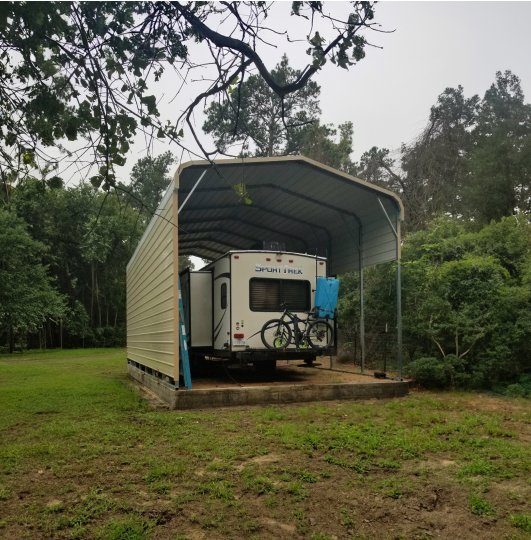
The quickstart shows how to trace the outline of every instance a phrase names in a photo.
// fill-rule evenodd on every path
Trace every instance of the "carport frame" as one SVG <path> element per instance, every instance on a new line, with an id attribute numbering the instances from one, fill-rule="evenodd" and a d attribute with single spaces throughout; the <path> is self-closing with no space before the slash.
<path id="1" fill-rule="evenodd" d="M 400 260 L 400 222 L 403 218 L 403 205 L 396 194 L 301 156 L 220 160 L 214 163 L 203 161 L 183 164 L 176 173 L 173 185 L 168 190 L 127 266 L 128 274 L 128 358 L 176 381 L 179 377 L 179 349 L 174 337 L 179 332 L 177 284 L 179 255 L 193 255 L 213 259 L 232 249 L 256 250 L 257 245 L 262 239 L 286 242 L 287 251 L 314 253 L 326 253 L 330 264 L 329 276 L 353 269 L 359 269 L 360 305 L 360 338 L 363 374 L 366 361 L 364 297 L 364 267 L 387 261 L 397 261 L 397 320 L 399 377 L 402 378 L 401 269 Z M 251 206 L 236 200 L 234 186 L 239 183 L 245 186 L 253 200 Z M 171 298 L 162 305 L 160 291 L 172 291 Z M 152 327 L 164 312 L 164 330 Z M 173 330 L 169 330 L 170 319 Z"/>
<path id="2" fill-rule="evenodd" d="M 365 375 L 365 328 L 364 305 L 364 279 L 363 256 L 363 226 L 358 216 L 354 213 L 339 209 L 310 197 L 297 193 L 273 184 L 256 184 L 252 187 L 275 189 L 295 197 L 303 199 L 338 212 L 345 222 L 345 226 L 349 231 L 359 253 L 360 320 L 360 335 L 361 373 Z M 403 380 L 402 335 L 401 282 L 401 251 L 399 231 L 396 230 L 379 196 L 377 199 L 383 213 L 396 240 L 396 287 L 397 309 L 397 357 L 399 374 L 399 380 Z M 182 190 L 183 194 L 187 193 L 186 198 L 178 211 L 202 211 L 234 208 L 230 205 L 214 205 L 196 208 L 184 208 L 194 191 L 201 192 L 224 191 L 231 191 L 231 187 L 207 188 L 196 189 L 206 172 L 205 169 L 190 191 Z M 329 239 L 328 257 L 331 257 L 331 234 L 325 227 L 317 226 L 309 222 L 281 214 L 270 209 L 264 208 L 254 204 L 251 208 L 275 215 L 280 215 L 284 218 L 323 230 Z M 257 228 L 267 228 L 253 224 L 237 218 L 212 218 L 187 221 L 188 224 L 238 220 Z M 359 235 L 357 241 L 348 228 L 348 224 L 343 217 L 347 214 L 357 220 Z M 398 205 L 398 229 L 403 218 L 403 207 Z M 192 234 L 200 234 L 208 231 L 203 229 L 196 231 L 187 231 Z M 236 233 L 226 230 L 223 234 L 244 237 Z M 293 237 L 303 243 L 307 249 L 307 243 L 301 238 Z M 184 255 L 194 255 L 194 253 L 185 250 Z M 197 239 L 196 242 L 211 241 L 207 239 Z M 246 160 L 237 160 L 244 165 Z M 218 242 L 223 245 L 230 245 L 222 241 Z M 178 194 L 179 190 L 177 187 L 173 189 Z M 176 174 L 176 180 L 181 169 Z M 196 246 L 188 246 L 189 249 Z"/>

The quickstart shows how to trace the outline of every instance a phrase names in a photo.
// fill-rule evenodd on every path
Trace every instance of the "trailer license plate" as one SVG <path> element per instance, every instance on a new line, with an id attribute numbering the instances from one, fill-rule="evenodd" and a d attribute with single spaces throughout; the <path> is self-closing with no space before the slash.
<path id="1" fill-rule="evenodd" d="M 233 346 L 245 346 L 246 344 L 246 340 L 243 338 L 234 338 L 233 341 Z"/>

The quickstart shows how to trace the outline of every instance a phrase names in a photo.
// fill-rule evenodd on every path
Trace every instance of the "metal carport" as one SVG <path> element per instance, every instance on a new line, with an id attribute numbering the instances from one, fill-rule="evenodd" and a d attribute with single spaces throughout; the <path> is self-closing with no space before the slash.
<path id="1" fill-rule="evenodd" d="M 178 254 L 214 259 L 232 249 L 261 249 L 264 241 L 278 241 L 284 243 L 287 251 L 325 255 L 329 257 L 329 273 L 334 275 L 353 270 L 360 270 L 360 340 L 363 371 L 365 359 L 363 292 L 363 268 L 376 264 L 396 260 L 400 263 L 400 223 L 403 218 L 403 206 L 399 197 L 393 193 L 302 156 L 216 160 L 214 166 L 208 161 L 189 162 L 181 165 L 175 176 L 174 188 L 178 196 Z M 402 378 L 401 275 L 399 263 L 397 268 L 398 376 Z M 234 186 L 244 185 L 251 204 L 239 199 Z"/>

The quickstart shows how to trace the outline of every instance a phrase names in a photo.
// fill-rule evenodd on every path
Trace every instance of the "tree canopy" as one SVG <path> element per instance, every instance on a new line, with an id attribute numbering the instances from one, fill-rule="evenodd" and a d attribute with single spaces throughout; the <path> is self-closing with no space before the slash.
<path id="1" fill-rule="evenodd" d="M 307 36 L 309 63 L 288 80 L 281 80 L 268 69 L 257 51 L 257 45 L 265 43 L 264 35 L 271 31 L 286 34 L 284 29 L 269 29 L 264 23 L 271 5 L 260 2 L 171 2 L 4 2 L 0 4 L 0 170 L 4 184 L 36 164 L 55 163 L 60 159 L 70 159 L 73 151 L 83 174 L 90 174 L 93 185 L 108 189 L 116 184 L 115 166 L 123 165 L 134 136 L 139 130 L 181 145 L 184 125 L 196 136 L 190 115 L 203 99 L 229 90 L 238 76 L 241 80 L 254 69 L 271 90 L 283 100 L 306 86 L 328 59 L 343 69 L 363 58 L 366 39 L 359 32 L 374 25 L 374 5 L 370 2 L 354 2 L 345 6 L 343 20 L 326 15 L 322 2 L 292 2 L 290 15 L 308 23 Z M 201 65 L 214 67 L 211 82 L 196 97 L 178 120 L 163 120 L 158 105 L 161 93 L 148 91 L 161 79 L 166 69 L 175 69 L 178 73 L 195 69 Z M 196 44 L 203 45 L 212 58 L 200 65 L 195 58 Z M 328 33 L 324 36 L 312 29 L 315 19 L 327 23 Z M 53 149 L 61 152 L 61 156 L 54 155 Z M 212 154 L 203 149 L 204 157 Z"/>
<path id="2" fill-rule="evenodd" d="M 395 158 L 387 149 L 372 148 L 361 157 L 359 176 L 400 193 L 405 205 L 407 224 L 411 231 L 425 228 L 434 216 L 444 213 L 454 216 L 462 216 L 485 224 L 517 212 L 528 212 L 531 208 L 531 105 L 525 103 L 519 78 L 509 71 L 496 73 L 496 80 L 480 99 L 477 95 L 467 98 L 461 85 L 457 89 L 447 88 L 439 97 L 437 103 L 431 109 L 428 124 L 416 140 L 403 146 Z"/>
<path id="3" fill-rule="evenodd" d="M 321 124 L 320 119 L 321 110 L 319 104 L 321 87 L 313 81 L 309 81 L 305 87 L 283 98 L 277 95 L 259 75 L 253 75 L 236 85 L 226 98 L 211 102 L 205 113 L 207 118 L 203 125 L 203 132 L 213 135 L 216 148 L 223 153 L 229 153 L 232 146 L 237 145 L 243 147 L 239 155 L 261 157 L 277 155 L 304 155 L 322 163 L 351 173 L 356 170 L 350 158 L 352 152 L 353 122 L 346 122 L 336 128 L 329 124 Z M 290 67 L 288 58 L 285 54 L 281 61 L 271 73 L 273 78 L 282 84 L 287 84 L 298 79 L 302 74 Z M 335 141 L 339 132 L 339 142 Z"/>

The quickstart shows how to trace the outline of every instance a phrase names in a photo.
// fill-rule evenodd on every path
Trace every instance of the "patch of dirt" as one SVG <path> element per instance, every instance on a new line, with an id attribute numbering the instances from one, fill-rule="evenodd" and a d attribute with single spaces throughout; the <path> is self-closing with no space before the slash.
<path id="1" fill-rule="evenodd" d="M 202 371 L 200 376 L 192 377 L 193 389 L 228 388 L 242 386 L 268 386 L 291 385 L 326 384 L 394 382 L 388 379 L 374 379 L 373 371 L 367 370 L 366 375 L 343 370 L 343 365 L 339 365 L 339 369 L 330 369 L 330 357 L 319 358 L 311 367 L 302 361 L 278 361 L 276 370 L 266 373 L 257 371 L 254 366 L 236 365 L 227 365 L 223 366 L 221 362 L 215 361 L 205 361 L 202 365 Z"/>
<path id="2" fill-rule="evenodd" d="M 254 457 L 251 461 L 258 464 L 264 464 L 269 463 L 276 462 L 280 461 L 280 456 L 276 454 L 272 453 L 274 454 L 267 454 Z"/>
<path id="3" fill-rule="evenodd" d="M 137 384 L 131 381 L 130 380 L 129 385 L 131 389 L 138 389 L 141 399 L 147 403 L 150 408 L 158 409 L 162 409 L 169 410 L 169 405 L 163 400 L 154 393 L 147 388 L 140 384 Z"/>

